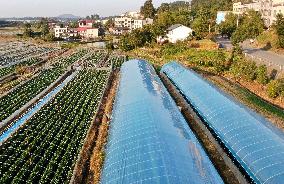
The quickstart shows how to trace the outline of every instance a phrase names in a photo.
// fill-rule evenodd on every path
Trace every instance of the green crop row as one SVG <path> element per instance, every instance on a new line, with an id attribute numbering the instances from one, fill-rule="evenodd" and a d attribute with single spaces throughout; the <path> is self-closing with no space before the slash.
<path id="1" fill-rule="evenodd" d="M 95 71 L 89 70 L 87 71 L 82 71 L 69 83 L 47 104 L 22 127 L 0 147 L 0 183 L 65 183 L 69 181 L 72 175 L 73 169 L 91 121 L 98 106 L 108 79 L 109 72 L 103 71 Z"/>

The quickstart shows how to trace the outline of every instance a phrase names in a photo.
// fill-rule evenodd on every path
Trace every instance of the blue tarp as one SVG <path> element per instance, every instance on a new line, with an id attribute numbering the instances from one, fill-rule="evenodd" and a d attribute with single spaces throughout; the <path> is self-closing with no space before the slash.
<path id="1" fill-rule="evenodd" d="M 112 119 L 110 123 L 110 135 L 108 141 L 106 153 L 106 157 L 102 174 L 101 183 L 123 183 L 127 184 L 134 183 L 159 183 L 163 184 L 170 183 L 194 183 L 198 184 L 205 183 L 209 183 L 222 184 L 222 180 L 214 167 L 200 144 L 190 129 L 175 103 L 163 85 L 152 67 L 146 61 L 138 60 L 132 60 L 122 64 L 120 82 L 114 106 Z"/>
<path id="2" fill-rule="evenodd" d="M 272 124 L 259 115 L 234 100 L 219 90 L 213 85 L 205 80 L 193 71 L 184 67 L 176 62 L 172 62 L 163 66 L 161 71 L 168 76 L 168 77 L 185 97 L 207 124 L 221 140 L 236 159 L 256 183 L 284 183 L 284 145 L 283 132 L 272 126 Z"/>

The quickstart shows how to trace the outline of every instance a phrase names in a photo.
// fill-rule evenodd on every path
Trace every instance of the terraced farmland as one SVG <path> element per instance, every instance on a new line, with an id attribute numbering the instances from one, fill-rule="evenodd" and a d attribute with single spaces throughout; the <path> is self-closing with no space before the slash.
<path id="1" fill-rule="evenodd" d="M 13 136 L 8 139 L 0 148 L 0 183 L 21 183 L 25 182 L 32 183 L 64 183 L 71 179 L 73 168 L 87 132 L 89 126 L 99 104 L 109 75 L 109 71 L 84 70 L 79 73 L 56 97 L 35 115 Z"/>

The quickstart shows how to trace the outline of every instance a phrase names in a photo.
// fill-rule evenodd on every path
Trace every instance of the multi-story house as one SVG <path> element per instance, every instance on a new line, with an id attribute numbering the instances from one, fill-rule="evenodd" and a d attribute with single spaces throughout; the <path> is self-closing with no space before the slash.
<path id="1" fill-rule="evenodd" d="M 82 28 L 92 28 L 94 23 L 94 21 L 92 20 L 83 20 L 79 21 L 79 27 Z"/>
<path id="2" fill-rule="evenodd" d="M 240 3 L 242 2 L 233 3 L 233 13 L 236 14 L 242 14 L 247 11 L 247 10 L 252 9 L 256 11 L 260 11 L 260 6 L 261 8 L 260 2 L 257 0 L 253 1 L 252 3 L 244 4 Z"/>
<path id="3" fill-rule="evenodd" d="M 116 17 L 115 20 L 115 27 L 126 27 L 130 29 L 133 29 L 134 19 L 130 17 L 125 17 L 126 16 L 122 17 Z"/>
<path id="4" fill-rule="evenodd" d="M 135 12 L 128 12 L 124 14 L 123 13 L 120 17 L 116 17 L 114 20 L 115 24 L 115 28 L 128 28 L 130 31 L 134 29 L 141 28 L 145 25 L 152 24 L 153 24 L 153 19 L 148 18 L 144 19 L 140 14 L 141 13 Z"/>
<path id="5" fill-rule="evenodd" d="M 278 13 L 279 14 L 283 14 L 284 16 L 284 0 L 256 0 L 252 3 L 246 4 L 242 4 L 241 2 L 233 3 L 233 13 L 238 14 L 242 14 L 248 10 L 248 9 L 252 9 L 256 11 L 260 12 L 261 15 L 265 23 L 265 25 L 269 27 L 270 26 L 275 22 Z"/>
<path id="6" fill-rule="evenodd" d="M 153 24 L 153 19 L 147 18 L 145 19 L 135 19 L 134 21 L 133 28 L 135 29 L 142 28 L 146 25 Z"/>
<path id="7" fill-rule="evenodd" d="M 68 27 L 56 26 L 54 28 L 55 37 L 58 38 L 66 37 L 66 35 L 68 31 Z"/>

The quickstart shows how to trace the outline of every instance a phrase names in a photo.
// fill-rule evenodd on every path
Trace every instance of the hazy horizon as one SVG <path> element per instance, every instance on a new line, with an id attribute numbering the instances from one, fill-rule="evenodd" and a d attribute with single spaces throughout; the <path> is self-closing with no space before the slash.
<path id="1" fill-rule="evenodd" d="M 118 15 L 127 11 L 139 11 L 140 7 L 144 4 L 145 0 L 137 0 L 133 1 L 127 0 L 116 0 L 115 4 L 109 0 L 98 1 L 100 0 L 80 0 L 82 1 L 74 0 L 50 0 L 46 1 L 38 0 L 11 0 L 7 1 L 2 1 L 0 8 L 0 18 L 17 17 L 53 17 L 64 14 L 72 14 L 76 16 L 84 17 L 88 15 L 94 14 L 98 14 L 103 17 L 108 16 L 114 15 Z M 155 8 L 164 2 L 173 2 L 173 0 L 153 0 Z"/>

